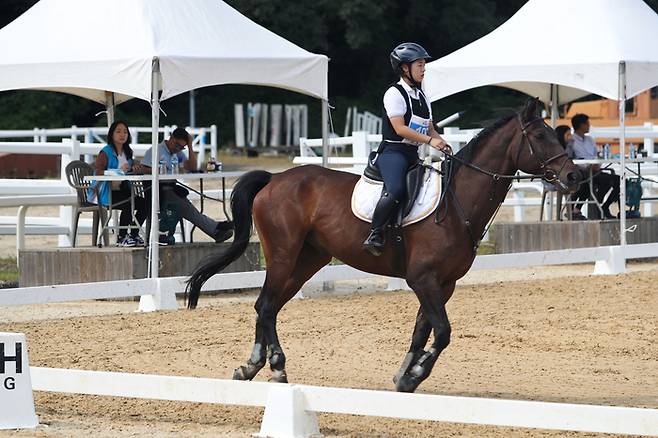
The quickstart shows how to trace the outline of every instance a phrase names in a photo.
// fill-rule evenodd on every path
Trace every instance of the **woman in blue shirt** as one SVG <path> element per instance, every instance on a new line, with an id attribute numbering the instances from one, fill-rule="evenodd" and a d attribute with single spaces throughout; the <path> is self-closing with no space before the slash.
<path id="1" fill-rule="evenodd" d="M 119 221 L 120 226 L 117 241 L 117 246 L 143 246 L 144 242 L 139 235 L 139 226 L 143 224 L 148 212 L 147 212 L 145 198 L 135 197 L 135 216 L 139 224 L 133 224 L 130 201 L 130 187 L 128 181 L 123 181 L 118 188 L 111 188 L 110 182 L 104 181 L 99 184 L 99 198 L 98 202 L 105 206 L 109 206 L 110 200 L 110 189 L 113 208 L 121 210 Z M 131 136 L 127 124 L 122 121 L 114 121 L 108 131 L 108 143 L 99 153 L 95 161 L 95 175 L 103 175 L 107 169 L 116 169 L 126 173 L 132 170 L 140 165 L 133 160 L 133 152 L 130 146 Z M 130 234 L 127 233 L 130 227 Z"/>

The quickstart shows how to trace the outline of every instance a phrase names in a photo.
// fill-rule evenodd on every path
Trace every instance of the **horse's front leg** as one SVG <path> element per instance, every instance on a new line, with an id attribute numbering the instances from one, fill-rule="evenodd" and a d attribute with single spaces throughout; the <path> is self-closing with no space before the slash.
<path id="1" fill-rule="evenodd" d="M 418 385 L 429 376 L 440 354 L 450 343 L 451 328 L 445 307 L 447 300 L 452 294 L 456 284 L 452 283 L 441 287 L 432 287 L 422 286 L 418 288 L 412 286 L 421 304 L 414 331 L 411 348 L 396 379 L 396 390 L 402 392 L 414 392 Z M 428 326 L 434 330 L 434 341 L 432 345 L 426 352 L 421 349 L 429 336 Z M 423 315 L 425 320 L 420 320 Z"/>
<path id="2" fill-rule="evenodd" d="M 408 374 L 412 367 L 417 364 L 419 358 L 426 353 L 424 349 L 430 334 L 432 328 L 430 322 L 424 315 L 421 307 L 419 307 L 410 347 L 397 374 L 394 376 L 393 381 L 396 385 L 397 391 L 403 391 L 397 385 L 401 378 L 406 374 Z"/>

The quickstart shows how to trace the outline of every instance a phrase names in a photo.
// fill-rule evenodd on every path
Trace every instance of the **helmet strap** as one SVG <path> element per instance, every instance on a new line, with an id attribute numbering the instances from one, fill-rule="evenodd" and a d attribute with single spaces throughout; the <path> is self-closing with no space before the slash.
<path id="1" fill-rule="evenodd" d="M 411 84 L 412 88 L 421 88 L 421 84 L 413 79 L 412 75 L 411 74 L 411 65 L 410 63 L 406 63 L 408 66 L 408 72 L 404 72 L 406 71 L 401 67 L 400 69 L 401 73 L 401 77 L 408 80 Z"/>

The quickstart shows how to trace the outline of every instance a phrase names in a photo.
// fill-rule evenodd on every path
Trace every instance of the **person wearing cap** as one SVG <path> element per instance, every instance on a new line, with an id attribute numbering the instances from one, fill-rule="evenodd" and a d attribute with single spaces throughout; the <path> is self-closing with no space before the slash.
<path id="1" fill-rule="evenodd" d="M 384 189 L 373 214 L 370 232 L 363 244 L 363 249 L 376 256 L 380 256 L 385 244 L 385 228 L 391 217 L 406 194 L 406 173 L 409 167 L 418 161 L 418 147 L 424 143 L 445 153 L 450 153 L 451 149 L 436 131 L 432 122 L 431 104 L 421 89 L 426 63 L 431 57 L 423 47 L 415 43 L 404 43 L 397 46 L 390 54 L 391 66 L 400 80 L 388 87 L 383 98 L 383 140 L 378 149 L 373 163 L 379 170 L 384 181 Z"/>

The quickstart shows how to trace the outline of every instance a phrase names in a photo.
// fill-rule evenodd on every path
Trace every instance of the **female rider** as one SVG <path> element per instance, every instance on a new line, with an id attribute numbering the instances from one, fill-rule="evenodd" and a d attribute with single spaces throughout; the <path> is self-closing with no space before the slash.
<path id="1" fill-rule="evenodd" d="M 404 43 L 397 46 L 390 54 L 390 59 L 393 70 L 400 77 L 400 81 L 390 86 L 384 94 L 383 139 L 374 163 L 379 169 L 384 181 L 384 189 L 373 214 L 370 232 L 362 247 L 377 257 L 383 250 L 385 242 L 385 227 L 396 208 L 406 195 L 406 170 L 418 160 L 418 147 L 425 143 L 445 153 L 450 153 L 450 148 L 435 130 L 432 121 L 432 115 L 430 103 L 420 88 L 424 76 L 426 60 L 431 58 L 423 47 L 415 43 Z"/>

